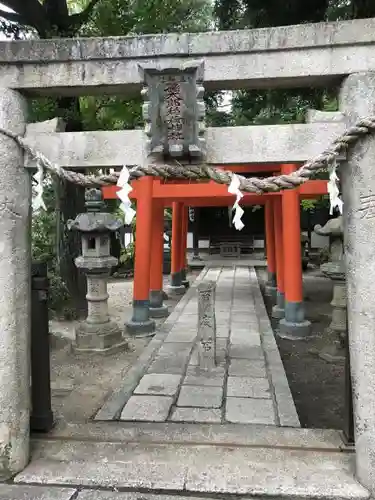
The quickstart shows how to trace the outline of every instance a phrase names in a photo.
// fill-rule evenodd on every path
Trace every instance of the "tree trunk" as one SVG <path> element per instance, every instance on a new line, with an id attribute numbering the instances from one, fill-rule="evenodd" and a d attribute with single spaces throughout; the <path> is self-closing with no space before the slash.
<path id="1" fill-rule="evenodd" d="M 58 181 L 57 190 L 57 224 L 58 246 L 58 258 L 60 275 L 67 287 L 71 298 L 71 305 L 78 317 L 86 317 L 87 313 L 87 303 L 86 298 L 87 288 L 87 284 L 85 275 L 75 267 L 74 259 L 81 254 L 81 238 L 78 232 L 74 231 L 68 231 L 66 224 L 69 219 L 74 219 L 78 213 L 85 212 L 84 188 L 68 182 Z M 78 132 L 83 130 L 79 102 L 79 98 L 71 97 L 58 99 L 58 114 L 66 121 L 66 132 Z"/>

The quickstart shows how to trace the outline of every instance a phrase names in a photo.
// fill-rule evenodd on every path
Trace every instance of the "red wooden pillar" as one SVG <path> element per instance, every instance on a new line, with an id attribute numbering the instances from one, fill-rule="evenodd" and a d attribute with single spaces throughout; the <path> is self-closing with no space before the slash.
<path id="1" fill-rule="evenodd" d="M 140 336 L 147 336 L 153 333 L 155 329 L 155 322 L 149 318 L 149 311 L 150 271 L 152 244 L 153 204 L 152 194 L 153 192 L 153 178 L 149 175 L 137 181 L 137 191 L 138 193 L 137 204 L 134 269 L 133 302 L 133 315 L 131 321 L 126 324 L 126 329 L 131 335 Z"/>
<path id="2" fill-rule="evenodd" d="M 171 253 L 171 282 L 169 288 L 170 293 L 183 294 L 186 288 L 182 285 L 181 274 L 182 233 L 181 228 L 183 219 L 184 207 L 182 202 L 172 202 L 172 230 Z"/>
<path id="3" fill-rule="evenodd" d="M 180 264 L 181 268 L 181 282 L 186 288 L 190 285 L 186 278 L 187 268 L 187 245 L 188 223 L 188 207 L 183 207 L 183 217 L 181 227 L 181 260 Z"/>
<path id="4" fill-rule="evenodd" d="M 265 204 L 265 222 L 266 244 L 266 253 L 268 273 L 268 279 L 266 287 L 266 293 L 275 299 L 277 290 L 276 275 L 276 263 L 275 242 L 274 219 L 274 204 L 272 198 L 267 200 Z"/>
<path id="5" fill-rule="evenodd" d="M 281 195 L 274 198 L 274 225 L 275 245 L 276 267 L 276 277 L 277 285 L 276 304 L 272 310 L 272 317 L 280 319 L 284 317 L 284 263 L 283 232 L 282 205 Z"/>
<path id="6" fill-rule="evenodd" d="M 151 263 L 150 274 L 150 317 L 156 318 L 160 318 L 168 316 L 168 308 L 163 305 L 163 270 L 164 248 L 164 208 L 162 200 L 154 200 L 153 207 L 152 243 Z"/>
<path id="7" fill-rule="evenodd" d="M 293 339 L 304 338 L 311 333 L 311 325 L 309 321 L 305 320 L 303 297 L 303 285 L 302 266 L 301 243 L 300 204 L 299 189 L 283 190 L 282 197 L 283 231 L 284 255 L 285 314 L 279 325 L 280 336 Z M 282 165 L 282 174 L 289 174 L 296 170 L 298 167 L 292 164 Z"/>

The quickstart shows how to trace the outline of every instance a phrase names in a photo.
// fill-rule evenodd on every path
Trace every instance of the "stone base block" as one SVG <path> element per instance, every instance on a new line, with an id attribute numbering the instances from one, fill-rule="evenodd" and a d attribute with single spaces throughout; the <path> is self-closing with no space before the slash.
<path id="1" fill-rule="evenodd" d="M 277 304 L 272 308 L 272 318 L 276 319 L 280 319 L 284 318 L 285 314 L 285 309 Z"/>
<path id="2" fill-rule="evenodd" d="M 124 339 L 121 331 L 117 324 L 111 321 L 101 324 L 90 324 L 86 322 L 83 322 L 78 325 L 75 332 L 76 336 L 75 343 L 73 346 L 74 351 L 78 353 L 86 353 L 109 354 L 122 349 L 126 349 L 128 345 L 126 340 Z"/>
<path id="3" fill-rule="evenodd" d="M 153 336 L 156 328 L 155 321 L 151 320 L 149 312 L 150 308 L 150 300 L 133 300 L 133 315 L 131 320 L 125 324 L 126 330 L 129 335 L 137 337 L 146 337 Z M 161 305 L 161 292 L 157 291 L 156 293 L 152 293 L 153 297 L 156 301 L 154 305 Z"/>
<path id="4" fill-rule="evenodd" d="M 182 285 L 173 286 L 175 285 L 169 285 L 168 288 L 168 292 L 170 296 L 178 296 L 183 295 L 186 291 L 186 290 L 185 286 L 181 284 Z"/>
<path id="5" fill-rule="evenodd" d="M 345 349 L 341 346 L 340 342 L 337 341 L 321 350 L 318 355 L 322 359 L 329 363 L 336 363 L 341 364 L 345 363 L 346 356 Z"/>
<path id="6" fill-rule="evenodd" d="M 154 318 L 160 318 L 167 317 L 169 314 L 168 308 L 163 304 L 163 298 L 164 292 L 161 290 L 150 290 L 149 313 L 149 317 Z M 146 318 L 137 318 L 141 321 Z"/>
<path id="7" fill-rule="evenodd" d="M 168 316 L 169 315 L 169 311 L 167 306 L 163 305 L 162 306 L 156 307 L 150 307 L 149 310 L 149 314 L 150 318 L 163 318 Z"/>
<path id="8" fill-rule="evenodd" d="M 306 320 L 299 322 L 293 322 L 287 321 L 285 318 L 280 320 L 279 325 L 279 331 L 278 335 L 282 338 L 292 340 L 306 340 L 311 334 L 311 325 L 310 321 Z"/>
<path id="9" fill-rule="evenodd" d="M 182 284 L 185 288 L 186 289 L 188 289 L 190 286 L 190 282 L 188 280 L 184 280 L 183 279 Z"/>
<path id="10" fill-rule="evenodd" d="M 145 337 L 154 336 L 156 327 L 155 321 L 151 319 L 144 321 L 137 321 L 133 319 L 125 324 L 126 330 L 127 333 L 132 336 L 142 338 L 140 337 Z"/>
<path id="11" fill-rule="evenodd" d="M 277 288 L 276 286 L 266 285 L 265 288 L 265 292 L 266 296 L 270 297 L 273 300 L 271 301 L 276 301 L 277 292 Z"/>
<path id="12" fill-rule="evenodd" d="M 276 304 L 272 309 L 272 318 L 279 319 L 281 319 L 285 317 L 285 302 L 284 293 L 277 291 L 276 296 Z"/>
<path id="13" fill-rule="evenodd" d="M 203 261 L 203 259 L 204 258 L 200 257 L 200 255 L 193 255 L 192 258 L 193 261 Z"/>

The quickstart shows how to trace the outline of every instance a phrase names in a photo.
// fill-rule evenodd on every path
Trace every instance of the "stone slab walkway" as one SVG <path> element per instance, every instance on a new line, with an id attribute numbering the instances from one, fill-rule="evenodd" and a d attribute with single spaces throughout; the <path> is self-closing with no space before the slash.
<path id="1" fill-rule="evenodd" d="M 192 287 L 182 299 L 133 367 L 127 374 L 125 385 L 110 398 L 96 416 L 97 420 L 118 420 L 136 422 L 151 422 L 236 423 L 299 427 L 299 422 L 281 360 L 262 298 L 254 267 L 212 267 L 204 269 Z M 197 298 L 196 287 L 202 280 L 213 280 L 217 283 L 215 308 L 217 325 L 217 367 L 210 373 L 199 370 L 196 344 L 197 326 Z"/>

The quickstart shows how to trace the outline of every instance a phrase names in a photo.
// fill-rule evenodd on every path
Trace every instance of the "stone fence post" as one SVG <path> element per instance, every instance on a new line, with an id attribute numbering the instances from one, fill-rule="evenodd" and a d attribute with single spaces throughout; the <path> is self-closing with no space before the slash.
<path id="1" fill-rule="evenodd" d="M 215 306 L 215 301 L 216 283 L 213 281 L 204 281 L 198 285 L 197 289 L 198 291 L 198 352 L 199 368 L 206 370 L 213 370 L 216 366 L 216 329 Z"/>
<path id="2" fill-rule="evenodd" d="M 22 470 L 29 461 L 30 379 L 30 366 L 31 292 L 31 265 L 30 258 L 31 238 L 30 234 L 31 208 L 31 183 L 29 174 L 24 167 L 24 154 L 15 141 L 0 134 L 0 323 L 0 478 L 4 479 Z M 26 128 L 26 103 L 19 93 L 3 87 L 0 91 L 0 126 L 18 135 L 24 135 Z"/>
<path id="3" fill-rule="evenodd" d="M 350 359 L 353 388 L 353 397 L 356 453 L 356 473 L 359 481 L 374 494 L 375 490 L 375 319 L 375 287 L 374 282 L 375 266 L 375 138 L 372 134 L 357 142 L 350 152 L 347 161 L 341 168 L 344 209 L 344 243 L 347 278 L 348 324 Z M 342 85 L 340 97 L 340 110 L 344 113 L 347 126 L 352 125 L 361 118 L 375 115 L 375 73 L 360 73 L 350 75 Z"/>

